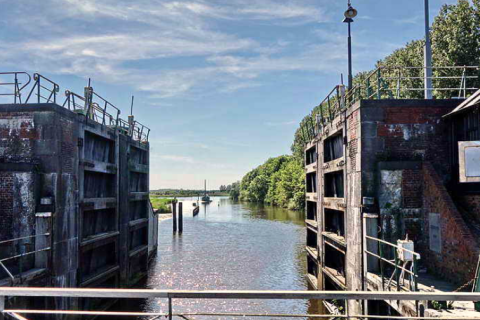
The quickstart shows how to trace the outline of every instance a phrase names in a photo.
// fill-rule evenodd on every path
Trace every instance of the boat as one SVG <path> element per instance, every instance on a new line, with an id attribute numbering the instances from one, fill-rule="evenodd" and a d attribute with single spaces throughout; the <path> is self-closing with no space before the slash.
<path id="1" fill-rule="evenodd" d="M 198 215 L 200 207 L 198 206 L 196 206 L 193 210 L 193 216 L 194 216 Z"/>
<path id="2" fill-rule="evenodd" d="M 212 202 L 212 201 L 207 193 L 206 184 L 206 179 L 204 183 L 205 187 L 204 196 L 202 198 L 202 203 L 207 204 Z"/>

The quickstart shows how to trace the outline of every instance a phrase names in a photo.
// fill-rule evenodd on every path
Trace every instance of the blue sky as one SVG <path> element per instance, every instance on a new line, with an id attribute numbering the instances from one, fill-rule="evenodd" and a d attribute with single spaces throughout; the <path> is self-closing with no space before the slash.
<path id="1" fill-rule="evenodd" d="M 339 81 L 341 73 L 346 73 L 346 25 L 341 23 L 347 0 L 191 0 L 180 1 L 160 0 L 42 0 L 0 1 L 0 71 L 22 70 L 41 73 L 60 84 L 62 93 L 66 88 L 81 94 L 88 78 L 92 77 L 94 90 L 120 108 L 125 119 L 128 115 L 131 94 L 136 96 L 134 112 L 137 120 L 152 128 L 150 188 L 201 188 L 206 178 L 211 188 L 238 180 L 247 172 L 271 157 L 289 153 L 296 125 Z M 423 0 L 352 0 L 359 13 L 353 25 L 354 71 L 372 70 L 375 62 L 411 40 L 421 38 L 423 34 Z M 442 4 L 456 1 L 430 0 L 430 13 L 432 20 Z"/>

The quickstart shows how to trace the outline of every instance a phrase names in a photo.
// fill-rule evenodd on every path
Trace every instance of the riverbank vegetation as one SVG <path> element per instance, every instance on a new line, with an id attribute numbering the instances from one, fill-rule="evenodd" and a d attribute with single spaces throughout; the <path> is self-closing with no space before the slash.
<path id="1" fill-rule="evenodd" d="M 323 106 L 319 105 L 301 120 L 295 132 L 291 149 L 292 155 L 273 158 L 249 172 L 244 176 L 238 186 L 238 194 L 231 190 L 230 195 L 246 201 L 263 202 L 295 209 L 303 209 L 305 175 L 303 169 L 303 155 L 305 146 L 313 137 L 312 130 L 317 114 L 321 113 Z M 432 57 L 433 67 L 454 66 L 480 66 L 480 4 L 480 0 L 459 0 L 456 4 L 444 5 L 434 20 L 431 29 Z M 382 70 L 384 77 L 397 77 L 396 71 L 393 67 L 399 66 L 406 67 L 423 67 L 423 51 L 425 40 L 421 39 L 412 41 L 383 59 L 377 62 L 374 69 L 381 67 L 392 67 L 391 71 Z M 420 88 L 423 84 L 423 69 L 408 69 L 408 75 L 407 83 L 401 83 L 403 87 Z M 450 98 L 459 93 L 455 91 L 434 91 L 434 97 L 439 98 Z M 362 83 L 373 70 L 366 72 L 360 72 L 354 78 L 354 85 Z M 460 88 L 460 79 L 447 80 L 441 86 L 453 88 Z M 444 77 L 449 76 L 444 69 L 433 69 L 433 77 Z M 409 92 L 409 98 L 423 98 L 423 91 Z M 480 83 L 477 78 L 476 83 L 469 82 L 469 87 L 480 87 Z M 466 75 L 479 75 L 478 69 L 472 74 Z M 461 68 L 458 73 L 454 76 L 461 76 Z"/>
<path id="2" fill-rule="evenodd" d="M 171 208 L 171 204 L 173 200 L 172 198 L 167 198 L 159 197 L 152 195 L 151 194 L 150 199 L 153 208 L 158 210 L 159 213 L 169 213 L 172 211 Z"/>
<path id="3" fill-rule="evenodd" d="M 151 189 L 150 194 L 158 197 L 171 197 L 169 198 L 178 197 L 196 197 L 200 195 L 201 196 L 203 195 L 205 191 L 203 190 L 176 189 L 160 189 L 158 190 L 152 190 Z M 207 190 L 207 193 L 211 196 L 228 196 L 229 194 L 227 190 Z"/>
<path id="4" fill-rule="evenodd" d="M 304 200 L 304 173 L 302 160 L 289 155 L 284 155 L 275 158 L 271 158 L 261 165 L 247 173 L 242 179 L 240 183 L 233 184 L 233 190 L 230 194 L 232 198 L 237 198 L 244 201 L 257 202 L 279 206 L 291 209 L 299 209 L 303 208 Z"/>

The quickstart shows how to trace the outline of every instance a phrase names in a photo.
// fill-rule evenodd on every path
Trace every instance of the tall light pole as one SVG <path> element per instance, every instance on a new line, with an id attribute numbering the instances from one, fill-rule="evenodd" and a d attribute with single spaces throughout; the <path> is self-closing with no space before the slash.
<path id="1" fill-rule="evenodd" d="M 429 0 L 424 0 L 425 12 L 425 37 L 424 60 L 424 75 L 425 79 L 424 84 L 425 82 L 425 99 L 432 99 L 432 55 L 430 37 L 429 13 Z"/>
<path id="2" fill-rule="evenodd" d="M 352 58 L 351 37 L 351 23 L 355 21 L 353 19 L 357 14 L 357 10 L 352 7 L 351 4 L 350 0 L 348 0 L 348 8 L 345 12 L 344 14 L 345 18 L 343 22 L 348 24 L 348 90 L 352 89 L 353 85 L 352 64 Z"/>

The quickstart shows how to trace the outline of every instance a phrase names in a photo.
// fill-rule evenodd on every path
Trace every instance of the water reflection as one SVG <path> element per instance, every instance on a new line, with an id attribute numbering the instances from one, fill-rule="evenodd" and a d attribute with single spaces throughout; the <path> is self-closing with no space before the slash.
<path id="1" fill-rule="evenodd" d="M 235 203 L 224 197 L 216 197 L 210 205 L 201 204 L 199 216 L 193 217 L 193 202 L 196 198 L 183 198 L 179 200 L 184 202 L 184 235 L 172 235 L 172 220 L 161 221 L 159 228 L 159 243 L 158 256 L 150 268 L 146 287 L 158 289 L 213 290 L 306 290 L 307 284 L 304 277 L 306 264 L 304 250 L 305 240 L 304 217 L 302 213 L 255 204 Z M 176 300 L 174 304 L 174 312 L 206 312 L 293 313 L 304 314 L 315 309 L 307 301 L 277 300 L 258 301 L 254 300 Z M 166 312 L 167 308 L 166 300 L 150 299 L 142 307 L 144 311 Z"/>

